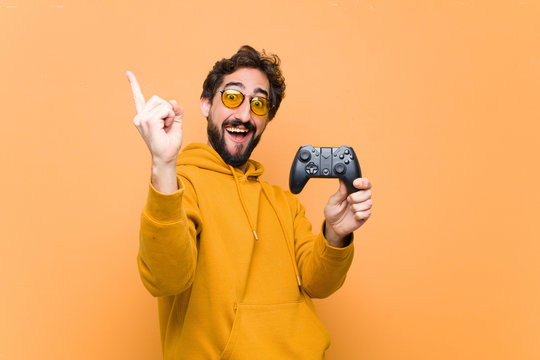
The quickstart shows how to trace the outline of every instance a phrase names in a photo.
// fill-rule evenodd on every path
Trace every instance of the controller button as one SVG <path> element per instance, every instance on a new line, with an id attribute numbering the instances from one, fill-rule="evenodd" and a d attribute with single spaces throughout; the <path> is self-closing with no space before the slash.
<path id="1" fill-rule="evenodd" d="M 318 166 L 313 163 L 309 163 L 306 167 L 305 169 L 307 174 L 310 175 L 315 175 L 318 171 Z"/>
<path id="2" fill-rule="evenodd" d="M 328 168 L 324 168 L 322 172 L 323 172 L 324 175 L 328 175 L 330 174 L 330 170 Z"/>
<path id="3" fill-rule="evenodd" d="M 321 156 L 326 159 L 330 157 L 331 155 L 331 149 L 329 148 L 321 148 Z"/>
<path id="4" fill-rule="evenodd" d="M 310 151 L 301 151 L 299 157 L 302 162 L 306 162 L 310 160 L 311 156 L 312 155 L 308 152 Z"/>
<path id="5" fill-rule="evenodd" d="M 345 150 L 345 154 L 349 154 L 351 152 L 348 150 L 349 149 Z"/>
<path id="6" fill-rule="evenodd" d="M 351 162 L 347 159 L 344 161 L 346 165 L 347 165 Z"/>
<path id="7" fill-rule="evenodd" d="M 342 160 L 344 159 L 344 155 L 342 154 L 338 157 Z"/>
<path id="8" fill-rule="evenodd" d="M 345 164 L 344 166 L 341 162 L 334 167 L 335 174 L 341 175 L 345 173 L 346 169 Z"/>

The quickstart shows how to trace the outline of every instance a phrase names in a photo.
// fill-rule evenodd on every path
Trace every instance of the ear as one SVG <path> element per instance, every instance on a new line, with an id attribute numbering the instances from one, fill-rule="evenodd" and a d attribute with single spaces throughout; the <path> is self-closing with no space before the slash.
<path id="1" fill-rule="evenodd" d="M 200 100 L 200 106 L 201 112 L 205 118 L 208 118 L 209 112 L 211 107 L 210 100 L 207 98 L 201 97 Z"/>

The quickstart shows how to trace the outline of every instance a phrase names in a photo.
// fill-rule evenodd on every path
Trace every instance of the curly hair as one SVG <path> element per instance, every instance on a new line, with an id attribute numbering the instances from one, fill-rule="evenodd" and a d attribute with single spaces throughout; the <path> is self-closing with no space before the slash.
<path id="1" fill-rule="evenodd" d="M 200 98 L 209 99 L 211 104 L 214 95 L 223 81 L 223 77 L 234 72 L 240 68 L 252 68 L 260 70 L 267 76 L 270 86 L 270 90 L 269 99 L 271 104 L 271 108 L 268 115 L 269 120 L 273 119 L 285 94 L 285 81 L 280 68 L 280 60 L 278 56 L 274 54 L 267 55 L 264 50 L 259 52 L 250 46 L 244 45 L 230 59 L 223 59 L 217 62 L 207 76 L 203 84 L 203 90 Z"/>

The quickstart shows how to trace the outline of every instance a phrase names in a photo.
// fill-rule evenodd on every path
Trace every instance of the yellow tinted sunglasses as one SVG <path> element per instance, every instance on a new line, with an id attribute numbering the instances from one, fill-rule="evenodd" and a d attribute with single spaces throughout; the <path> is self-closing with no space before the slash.
<path id="1" fill-rule="evenodd" d="M 243 102 L 246 97 L 243 93 L 237 90 L 231 89 L 225 89 L 220 91 L 222 103 L 228 108 L 234 109 L 239 107 Z M 252 113 L 258 116 L 264 116 L 269 112 L 271 108 L 270 101 L 263 97 L 259 97 L 249 97 L 250 104 L 250 108 Z"/>

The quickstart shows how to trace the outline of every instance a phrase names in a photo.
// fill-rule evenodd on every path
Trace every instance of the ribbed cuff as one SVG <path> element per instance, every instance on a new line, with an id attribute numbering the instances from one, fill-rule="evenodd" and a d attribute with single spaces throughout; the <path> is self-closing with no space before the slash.
<path id="1" fill-rule="evenodd" d="M 165 194 L 156 190 L 150 182 L 146 206 L 144 211 L 147 216 L 156 221 L 161 222 L 176 222 L 180 220 L 181 216 L 181 208 L 182 210 L 181 202 L 184 191 L 184 184 L 178 176 L 177 179 L 179 188 L 176 192 L 169 194 Z"/>
<path id="2" fill-rule="evenodd" d="M 337 248 L 330 245 L 324 235 L 325 231 L 325 222 L 323 221 L 321 232 L 317 237 L 314 244 L 314 251 L 319 252 L 323 257 L 339 260 L 345 259 L 352 255 L 354 251 L 354 247 L 353 243 L 354 239 L 354 235 L 352 232 L 350 235 L 350 243 L 346 246 L 342 248 Z"/>

